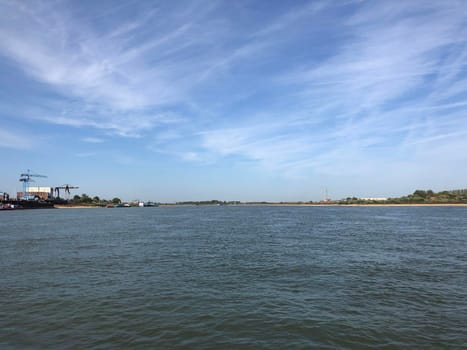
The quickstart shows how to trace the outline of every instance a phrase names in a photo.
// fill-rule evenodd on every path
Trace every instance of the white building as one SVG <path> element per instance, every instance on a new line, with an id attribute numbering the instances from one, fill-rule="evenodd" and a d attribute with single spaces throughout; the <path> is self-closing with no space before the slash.
<path id="1" fill-rule="evenodd" d="M 360 198 L 361 200 L 370 201 L 387 201 L 388 199 L 389 198 L 381 197 L 370 197 L 366 198 Z"/>

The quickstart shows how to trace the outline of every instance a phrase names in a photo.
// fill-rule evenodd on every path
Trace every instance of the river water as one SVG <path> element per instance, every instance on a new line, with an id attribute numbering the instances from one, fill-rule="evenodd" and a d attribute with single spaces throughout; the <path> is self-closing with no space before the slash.
<path id="1" fill-rule="evenodd" d="M 467 208 L 423 207 L 282 207 L 201 206 L 191 207 L 31 210 L 0 212 L 0 349 L 386 349 L 465 349 L 467 339 Z"/>

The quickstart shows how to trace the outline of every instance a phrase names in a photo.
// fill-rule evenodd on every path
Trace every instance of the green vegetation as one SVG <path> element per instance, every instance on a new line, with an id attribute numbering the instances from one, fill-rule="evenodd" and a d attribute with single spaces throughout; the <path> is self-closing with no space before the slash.
<path id="1" fill-rule="evenodd" d="M 117 205 L 122 203 L 122 201 L 117 197 L 113 198 L 112 200 L 102 199 L 98 196 L 91 197 L 86 194 L 82 194 L 81 196 L 79 195 L 75 195 L 72 200 L 68 201 L 69 204 L 82 206 L 99 207 L 104 207 L 112 205 Z M 138 206 L 138 202 L 130 202 L 129 205 L 132 206 Z"/>
<path id="2" fill-rule="evenodd" d="M 340 204 L 458 204 L 467 203 L 467 189 L 461 189 L 459 190 L 455 190 L 436 192 L 429 190 L 417 190 L 412 194 L 396 198 L 389 198 L 386 200 L 369 200 L 353 197 L 348 197 L 337 202 Z"/>
<path id="3" fill-rule="evenodd" d="M 110 202 L 104 199 L 101 199 L 97 196 L 91 197 L 84 193 L 81 196 L 76 194 L 70 202 L 74 205 L 87 206 L 104 206 L 106 205 Z"/>
<path id="4" fill-rule="evenodd" d="M 391 198 L 387 201 L 390 203 L 400 204 L 423 203 L 429 204 L 462 203 L 467 203 L 467 189 L 463 189 L 459 190 L 443 191 L 435 193 L 431 190 L 417 190 L 412 194 L 398 198 Z"/>
<path id="5" fill-rule="evenodd" d="M 251 205 L 298 205 L 321 204 L 341 205 L 396 204 L 467 204 L 467 189 L 454 190 L 435 192 L 431 190 L 417 190 L 406 196 L 394 198 L 389 198 L 385 200 L 379 199 L 366 199 L 354 197 L 349 197 L 335 201 L 331 200 L 319 202 L 315 202 L 310 201 L 306 202 L 269 202 L 265 201 L 251 202 L 211 200 L 201 201 L 185 201 L 173 203 L 165 203 L 165 205 L 232 205 L 238 205 L 242 204 Z M 88 206 L 98 206 L 103 207 L 122 204 L 120 198 L 116 197 L 111 200 L 102 199 L 97 196 L 91 197 L 86 194 L 75 195 L 69 203 L 73 205 Z M 138 206 L 138 202 L 129 202 L 129 206 Z"/>

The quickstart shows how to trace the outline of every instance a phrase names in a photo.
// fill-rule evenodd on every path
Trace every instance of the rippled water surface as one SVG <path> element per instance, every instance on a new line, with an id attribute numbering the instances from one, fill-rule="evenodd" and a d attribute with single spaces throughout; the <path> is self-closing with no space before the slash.
<path id="1" fill-rule="evenodd" d="M 38 210 L 0 212 L 0 349 L 374 349 L 465 349 L 467 339 L 467 208 L 411 207 L 182 207 Z"/>

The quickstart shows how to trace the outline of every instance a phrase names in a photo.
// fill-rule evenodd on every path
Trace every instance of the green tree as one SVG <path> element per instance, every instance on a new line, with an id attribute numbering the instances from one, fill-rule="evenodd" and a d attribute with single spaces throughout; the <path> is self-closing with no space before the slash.
<path id="1" fill-rule="evenodd" d="M 117 197 L 116 197 L 112 199 L 112 203 L 115 204 L 120 204 L 121 202 L 121 200 Z"/>
<path id="2" fill-rule="evenodd" d="M 92 198 L 88 196 L 89 195 L 83 193 L 81 196 L 81 202 L 84 203 L 90 203 L 92 202 Z"/>
<path id="3" fill-rule="evenodd" d="M 425 199 L 427 196 L 427 192 L 423 190 L 416 190 L 413 194 L 414 197 L 419 197 Z"/>

